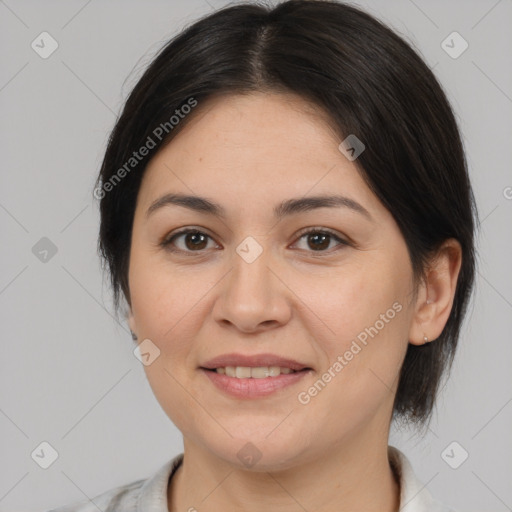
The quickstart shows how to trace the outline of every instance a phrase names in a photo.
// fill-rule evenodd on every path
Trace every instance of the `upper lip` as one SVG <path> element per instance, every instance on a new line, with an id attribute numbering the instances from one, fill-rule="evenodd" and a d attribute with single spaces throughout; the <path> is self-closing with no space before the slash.
<path id="1" fill-rule="evenodd" d="M 291 359 L 272 354 L 264 354 L 248 355 L 233 353 L 220 355 L 203 363 L 200 367 L 207 369 L 213 369 L 230 366 L 235 367 L 273 367 L 289 368 L 293 370 L 298 371 L 309 368 L 307 365 Z"/>

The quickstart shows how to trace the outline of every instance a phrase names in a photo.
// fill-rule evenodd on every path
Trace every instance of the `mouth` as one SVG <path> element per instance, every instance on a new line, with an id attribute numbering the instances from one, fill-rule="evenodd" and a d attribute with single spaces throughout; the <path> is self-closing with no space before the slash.
<path id="1" fill-rule="evenodd" d="M 242 399 L 249 399 L 265 397 L 300 381 L 314 369 L 297 361 L 270 354 L 263 354 L 252 356 L 237 354 L 227 354 L 215 358 L 203 364 L 199 369 L 217 389 L 230 396 Z"/>

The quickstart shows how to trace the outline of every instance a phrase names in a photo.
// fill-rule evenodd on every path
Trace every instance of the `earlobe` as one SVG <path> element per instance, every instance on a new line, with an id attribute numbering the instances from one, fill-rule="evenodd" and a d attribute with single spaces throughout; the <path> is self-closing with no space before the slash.
<path id="1" fill-rule="evenodd" d="M 137 331 L 133 314 L 131 310 L 131 308 L 127 314 L 127 322 L 130 329 L 131 335 L 133 340 L 137 342 L 137 335 L 136 333 Z"/>
<path id="2" fill-rule="evenodd" d="M 427 270 L 424 281 L 419 290 L 416 309 L 409 335 L 410 344 L 421 345 L 435 341 L 441 334 L 448 320 L 453 304 L 461 263 L 462 250 L 459 242 L 454 239 L 448 239 L 442 245 L 432 259 Z"/>

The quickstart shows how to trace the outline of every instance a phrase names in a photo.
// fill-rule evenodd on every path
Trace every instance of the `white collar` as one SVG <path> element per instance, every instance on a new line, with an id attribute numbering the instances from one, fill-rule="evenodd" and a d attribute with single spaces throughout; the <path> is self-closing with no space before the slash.
<path id="1" fill-rule="evenodd" d="M 454 511 L 434 500 L 424 484 L 417 478 L 408 459 L 401 451 L 394 447 L 388 445 L 388 455 L 390 462 L 400 481 L 400 505 L 399 512 L 454 512 Z"/>

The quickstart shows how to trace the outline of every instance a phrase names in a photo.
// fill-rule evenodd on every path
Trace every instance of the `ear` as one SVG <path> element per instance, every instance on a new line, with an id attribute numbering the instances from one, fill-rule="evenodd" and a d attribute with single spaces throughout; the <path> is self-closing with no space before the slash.
<path id="1" fill-rule="evenodd" d="M 452 307 L 462 260 L 462 251 L 459 242 L 454 239 L 448 239 L 442 245 L 430 262 L 426 272 L 425 278 L 418 290 L 415 311 L 409 334 L 410 344 L 421 345 L 434 340 L 440 336 L 449 317 Z"/>

